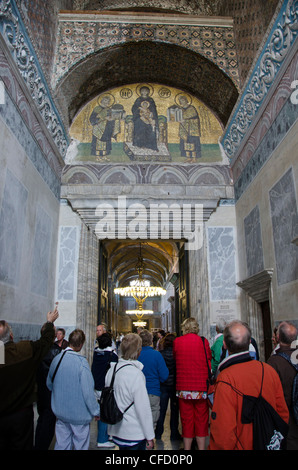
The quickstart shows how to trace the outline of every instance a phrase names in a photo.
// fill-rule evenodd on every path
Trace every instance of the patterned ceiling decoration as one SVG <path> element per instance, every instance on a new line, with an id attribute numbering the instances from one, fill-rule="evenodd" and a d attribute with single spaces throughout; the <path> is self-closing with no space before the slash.
<path id="1" fill-rule="evenodd" d="M 238 85 L 238 65 L 234 41 L 233 24 L 230 18 L 203 19 L 192 16 L 186 18 L 180 15 L 163 15 L 162 19 L 159 15 L 141 15 L 124 13 L 120 15 L 106 14 L 91 14 L 79 12 L 79 14 L 69 13 L 61 13 L 59 19 L 58 39 L 55 68 L 52 83 L 53 88 L 59 83 L 72 67 L 89 56 L 110 46 L 124 44 L 128 42 L 150 41 L 177 45 L 200 54 L 214 63 L 222 70 Z"/>
<path id="2" fill-rule="evenodd" d="M 224 125 L 227 121 L 238 96 L 238 92 L 233 82 L 213 63 L 201 56 L 183 48 L 171 45 L 148 42 L 139 42 L 105 49 L 101 52 L 84 61 L 69 73 L 67 80 L 63 81 L 57 91 L 56 98 L 65 115 L 69 112 L 68 118 L 70 123 L 81 108 L 91 99 L 102 92 L 116 86 L 137 82 L 153 82 L 176 87 L 189 92 L 209 107 Z"/>
<path id="3" fill-rule="evenodd" d="M 52 84 L 58 104 L 63 113 L 65 124 L 69 126 L 79 109 L 97 94 L 118 85 L 148 81 L 161 83 L 168 86 L 176 85 L 194 95 L 212 109 L 223 124 L 226 123 L 238 96 L 238 71 L 233 32 L 233 24 L 231 18 L 203 17 L 184 15 L 163 14 L 162 22 L 159 14 L 100 12 L 60 12 L 57 41 L 56 64 L 53 74 Z"/>
<path id="4" fill-rule="evenodd" d="M 168 12 L 177 13 L 188 15 L 227 17 L 233 18 L 234 28 L 234 36 L 238 61 L 240 86 L 244 83 L 271 19 L 280 0 L 270 0 L 270 1 L 258 0 L 153 0 L 74 0 L 73 8 L 79 10 L 99 10 L 146 12 L 146 11 L 157 12 L 161 15 Z"/>

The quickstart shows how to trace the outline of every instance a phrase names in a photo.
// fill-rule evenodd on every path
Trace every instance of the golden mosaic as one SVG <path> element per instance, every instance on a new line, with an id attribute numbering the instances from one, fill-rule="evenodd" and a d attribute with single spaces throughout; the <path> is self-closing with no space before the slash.
<path id="1" fill-rule="evenodd" d="M 88 103 L 75 118 L 71 127 L 70 132 L 76 151 L 72 156 L 72 163 L 83 162 L 109 162 L 113 163 L 126 162 L 163 162 L 184 163 L 221 162 L 222 158 L 219 145 L 219 139 L 222 134 L 222 127 L 213 113 L 201 102 L 193 96 L 176 88 L 150 83 L 139 83 L 115 88 L 101 94 Z"/>

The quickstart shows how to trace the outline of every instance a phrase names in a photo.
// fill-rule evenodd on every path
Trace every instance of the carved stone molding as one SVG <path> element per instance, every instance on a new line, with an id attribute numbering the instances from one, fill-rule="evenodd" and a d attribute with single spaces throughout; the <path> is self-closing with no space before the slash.
<path id="1" fill-rule="evenodd" d="M 251 297 L 257 302 L 260 303 L 269 300 L 270 296 L 270 287 L 273 273 L 273 269 L 266 269 L 236 284 L 245 291 Z"/>
<path id="2" fill-rule="evenodd" d="M 298 18 L 297 3 L 293 0 L 284 1 L 284 2 L 269 34 L 267 41 L 262 50 L 258 58 L 250 75 L 249 81 L 239 99 L 234 112 L 227 126 L 226 131 L 221 140 L 227 157 L 234 160 L 243 141 L 261 106 L 264 102 L 273 83 L 293 44 L 297 37 L 298 27 Z"/>
<path id="3" fill-rule="evenodd" d="M 0 0 L 0 32 L 11 54 L 37 108 L 62 157 L 64 157 L 68 146 L 68 142 L 64 128 L 58 112 L 51 97 L 49 89 L 29 38 L 28 37 L 19 12 L 15 4 L 14 0 Z"/>

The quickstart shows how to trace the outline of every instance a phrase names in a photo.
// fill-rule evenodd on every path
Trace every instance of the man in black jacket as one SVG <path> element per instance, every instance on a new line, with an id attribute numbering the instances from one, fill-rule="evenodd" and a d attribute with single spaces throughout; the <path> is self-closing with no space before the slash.
<path id="1" fill-rule="evenodd" d="M 38 416 L 35 433 L 35 450 L 48 450 L 54 436 L 55 432 L 56 417 L 53 412 L 51 406 L 51 393 L 46 384 L 47 377 L 51 363 L 55 356 L 61 353 L 64 348 L 58 345 L 58 341 L 55 341 L 45 356 L 38 368 L 36 376 L 37 392 L 37 408 Z M 41 330 L 41 334 L 42 334 L 47 325 L 45 323 Z"/>
<path id="2" fill-rule="evenodd" d="M 53 312 L 48 312 L 46 325 L 40 339 L 36 341 L 21 341 L 16 344 L 13 340 L 13 335 L 9 325 L 5 320 L 0 321 L 0 339 L 4 344 L 4 364 L 0 364 L 0 450 L 31 450 L 33 446 L 34 422 L 33 404 L 35 396 L 36 372 L 41 362 L 53 343 L 55 332 L 53 323 L 58 317 L 57 307 Z"/>

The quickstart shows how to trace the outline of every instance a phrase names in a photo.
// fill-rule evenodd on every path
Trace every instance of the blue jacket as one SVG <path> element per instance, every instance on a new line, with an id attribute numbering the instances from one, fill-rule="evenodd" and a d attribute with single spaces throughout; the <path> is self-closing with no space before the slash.
<path id="1" fill-rule="evenodd" d="M 62 353 L 56 356 L 52 361 L 47 379 L 47 387 L 52 391 L 51 404 L 53 412 L 58 419 L 71 424 L 87 424 L 91 422 L 94 416 L 99 416 L 100 412 L 98 403 L 95 396 L 94 389 L 94 382 L 89 365 L 85 357 L 70 349 L 67 349 L 55 377 L 54 382 L 52 382 L 52 376 Z"/>
<path id="2" fill-rule="evenodd" d="M 143 370 L 146 380 L 146 386 L 148 394 L 160 396 L 160 383 L 166 381 L 169 375 L 169 371 L 166 365 L 165 361 L 163 357 L 159 351 L 155 350 L 150 346 L 144 346 L 138 359 L 144 366 Z"/>

